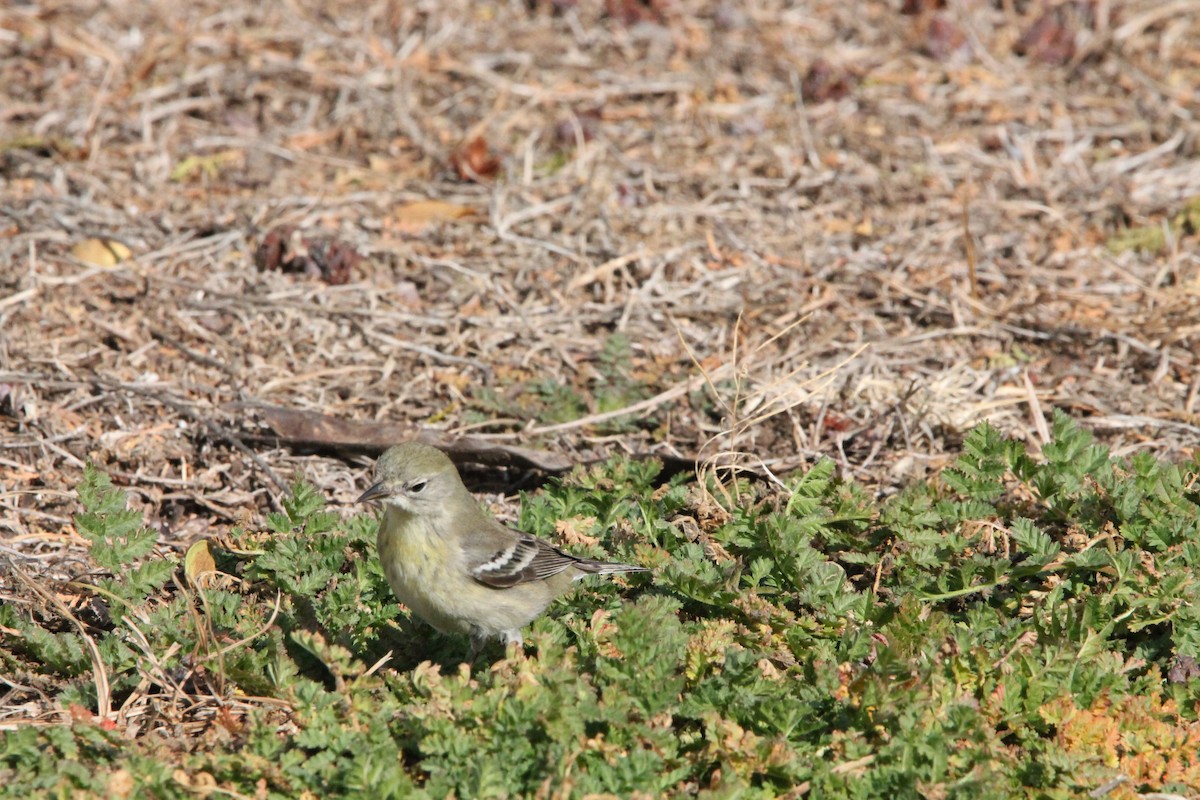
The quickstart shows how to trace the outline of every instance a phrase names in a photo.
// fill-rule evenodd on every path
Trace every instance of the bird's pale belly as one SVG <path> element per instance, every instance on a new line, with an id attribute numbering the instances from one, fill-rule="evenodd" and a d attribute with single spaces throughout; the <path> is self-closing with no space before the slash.
<path id="1" fill-rule="evenodd" d="M 377 541 L 378 552 L 385 575 L 397 598 L 417 616 L 442 632 L 488 637 L 525 626 L 548 605 L 554 594 L 542 581 L 506 589 L 490 588 L 469 578 L 461 557 L 435 530 L 420 522 L 398 519 L 401 511 L 388 509 L 381 521 Z"/>
<path id="2" fill-rule="evenodd" d="M 409 524 L 405 535 L 400 535 L 385 515 L 378 534 L 377 547 L 385 575 L 398 600 L 419 617 L 439 630 L 449 633 L 470 633 L 470 628 L 456 612 L 454 593 L 450 589 L 449 570 L 457 566 L 456 559 L 448 552 L 446 543 L 432 531 L 420 531 L 418 526 Z"/>

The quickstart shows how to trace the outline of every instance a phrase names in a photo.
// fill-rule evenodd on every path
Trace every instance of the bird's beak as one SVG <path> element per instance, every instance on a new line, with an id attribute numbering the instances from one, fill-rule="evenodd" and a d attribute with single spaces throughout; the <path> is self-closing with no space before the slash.
<path id="1" fill-rule="evenodd" d="M 382 482 L 377 482 L 372 485 L 357 499 L 356 503 L 362 503 L 382 498 L 388 496 L 389 492 Z"/>

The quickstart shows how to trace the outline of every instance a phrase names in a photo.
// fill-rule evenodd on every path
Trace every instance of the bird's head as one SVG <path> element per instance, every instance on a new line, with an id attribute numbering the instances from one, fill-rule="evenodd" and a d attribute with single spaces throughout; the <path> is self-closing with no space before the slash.
<path id="1" fill-rule="evenodd" d="M 443 508 L 453 495 L 462 489 L 462 484 L 455 466 L 441 450 L 416 442 L 407 442 L 389 448 L 376 462 L 373 484 L 359 497 L 357 503 L 378 500 L 411 513 L 418 513 L 423 509 Z"/>

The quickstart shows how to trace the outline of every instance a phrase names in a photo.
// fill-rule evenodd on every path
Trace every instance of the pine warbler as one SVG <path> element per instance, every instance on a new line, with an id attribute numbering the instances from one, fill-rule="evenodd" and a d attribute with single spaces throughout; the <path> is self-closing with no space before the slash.
<path id="1" fill-rule="evenodd" d="M 521 645 L 521 630 L 576 580 L 588 575 L 647 570 L 642 567 L 575 557 L 532 535 L 509 528 L 484 511 L 464 485 L 452 461 L 439 449 L 411 441 L 390 448 L 376 462 L 373 484 L 358 498 L 358 502 L 381 500 L 386 508 L 378 529 L 377 546 L 384 572 L 398 599 L 420 618 L 442 632 L 469 634 L 474 654 L 490 638 L 502 637 L 507 645 Z"/>

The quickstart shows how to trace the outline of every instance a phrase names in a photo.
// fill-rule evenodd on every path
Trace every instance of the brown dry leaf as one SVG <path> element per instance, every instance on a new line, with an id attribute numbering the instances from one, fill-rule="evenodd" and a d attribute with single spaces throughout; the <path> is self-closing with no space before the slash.
<path id="1" fill-rule="evenodd" d="M 255 252 L 255 264 L 262 271 L 278 270 L 287 273 L 303 274 L 310 277 L 318 277 L 329 285 L 342 285 L 349 282 L 353 271 L 363 258 L 353 245 L 333 235 L 303 235 L 295 226 L 283 225 L 267 232 Z"/>
<path id="2" fill-rule="evenodd" d="M 367 172 L 388 178 L 404 177 L 410 179 L 415 174 L 416 166 L 413 159 L 407 155 L 390 156 L 379 153 L 371 153 L 366 156 L 367 164 Z M 361 180 L 362 169 L 358 169 L 354 171 Z"/>
<path id="3" fill-rule="evenodd" d="M 458 148 L 451 154 L 450 161 L 461 180 L 471 180 L 477 182 L 495 177 L 499 172 L 501 164 L 500 158 L 492 154 L 486 140 L 482 137 L 476 137 L 468 143 Z"/>
<path id="4" fill-rule="evenodd" d="M 1028 56 L 1041 63 L 1051 65 L 1065 65 L 1074 57 L 1076 50 L 1076 37 L 1075 22 L 1062 7 L 1055 7 L 1044 12 L 1013 46 L 1013 50 L 1017 55 Z"/>
<path id="5" fill-rule="evenodd" d="M 813 62 L 803 80 L 801 89 L 804 100 L 819 103 L 840 99 L 850 93 L 855 82 L 854 77 L 845 69 L 834 65 L 830 62 L 820 58 Z"/>
<path id="6" fill-rule="evenodd" d="M 7 469 L 0 469 L 0 479 L 7 483 L 17 484 L 30 482 L 41 477 L 41 473 L 37 471 L 23 468 L 19 465 L 6 465 Z"/>
<path id="7" fill-rule="evenodd" d="M 945 0 L 904 0 L 900 12 L 903 15 L 919 15 L 931 11 L 939 10 L 945 8 L 946 4 Z"/>
<path id="8" fill-rule="evenodd" d="M 870 236 L 873 232 L 873 225 L 870 216 L 866 216 L 860 220 L 844 218 L 833 218 L 823 221 L 823 225 L 826 232 L 832 235 L 843 234 L 852 234 L 860 236 Z"/>
<path id="9" fill-rule="evenodd" d="M 451 387 L 461 392 L 466 390 L 472 385 L 473 381 L 471 376 L 463 373 L 446 370 L 435 371 L 432 378 L 440 385 Z"/>
<path id="10" fill-rule="evenodd" d="M 591 618 L 590 625 L 599 653 L 608 658 L 619 659 L 623 656 L 611 639 L 617 626 L 611 622 L 612 613 L 604 609 L 596 609 Z"/>
<path id="11" fill-rule="evenodd" d="M 969 44 L 965 34 L 956 22 L 944 13 L 938 13 L 933 16 L 925 30 L 925 36 L 922 48 L 927 55 L 939 61 L 947 61 L 966 53 L 969 49 Z"/>
<path id="12" fill-rule="evenodd" d="M 627 27 L 631 27 L 640 23 L 664 24 L 665 20 L 664 8 L 665 4 L 654 0 L 605 0 L 606 15 Z"/>
<path id="13" fill-rule="evenodd" d="M 124 768 L 120 768 L 111 773 L 107 778 L 106 783 L 106 787 L 109 797 L 121 799 L 132 796 L 135 788 L 135 783 L 131 773 Z"/>
<path id="14" fill-rule="evenodd" d="M 113 240 L 91 238 L 80 242 L 73 246 L 70 251 L 71 255 L 80 261 L 94 266 L 107 267 L 114 267 L 123 261 L 131 258 L 131 251 L 125 245 Z"/>
<path id="15" fill-rule="evenodd" d="M 313 130 L 297 133 L 286 140 L 285 145 L 288 149 L 308 151 L 336 142 L 342 131 L 336 128 L 324 130 Z"/>
<path id="16" fill-rule="evenodd" d="M 436 200 L 423 200 L 404 204 L 396 208 L 389 216 L 388 220 L 391 226 L 407 233 L 419 233 L 436 223 L 476 217 L 476 210 L 467 206 Z"/>
<path id="17" fill-rule="evenodd" d="M 486 315 L 488 312 L 478 295 L 473 295 L 459 310 L 459 317 L 464 319 Z"/>
<path id="18" fill-rule="evenodd" d="M 599 544 L 599 538 L 583 533 L 581 529 L 593 529 L 597 521 L 595 517 L 585 517 L 577 516 L 569 519 L 563 519 L 556 522 L 556 532 L 566 544 L 573 545 L 595 546 Z"/>

